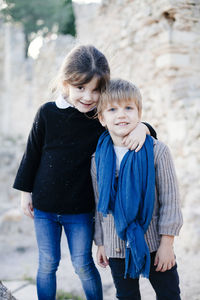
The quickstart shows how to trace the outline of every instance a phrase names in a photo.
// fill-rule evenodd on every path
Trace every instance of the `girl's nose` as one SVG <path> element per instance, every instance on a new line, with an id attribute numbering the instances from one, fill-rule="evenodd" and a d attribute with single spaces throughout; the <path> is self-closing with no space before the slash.
<path id="1" fill-rule="evenodd" d="M 83 94 L 83 99 L 87 101 L 91 100 L 91 93 L 89 91 L 85 91 L 84 96 Z"/>

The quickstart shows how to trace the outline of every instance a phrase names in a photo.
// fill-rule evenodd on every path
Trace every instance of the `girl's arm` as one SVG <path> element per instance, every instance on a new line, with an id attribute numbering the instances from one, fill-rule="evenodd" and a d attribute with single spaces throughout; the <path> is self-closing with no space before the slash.
<path id="1" fill-rule="evenodd" d="M 137 152 L 141 149 L 144 143 L 146 138 L 146 134 L 150 134 L 155 138 L 157 138 L 157 135 L 155 130 L 147 123 L 143 123 L 139 122 L 137 126 L 129 135 L 125 137 L 123 141 L 124 145 L 125 146 L 131 150 L 135 150 Z"/>
<path id="2" fill-rule="evenodd" d="M 42 106 L 38 111 L 34 120 L 32 128 L 29 135 L 25 152 L 23 156 L 16 176 L 15 181 L 13 186 L 14 188 L 22 191 L 31 193 L 32 191 L 35 178 L 39 165 L 42 151 L 42 149 L 44 142 L 44 121 L 42 115 Z"/>
<path id="3" fill-rule="evenodd" d="M 34 218 L 33 211 L 32 201 L 32 197 L 31 193 L 25 192 L 21 192 L 21 208 L 24 214 L 33 219 Z"/>

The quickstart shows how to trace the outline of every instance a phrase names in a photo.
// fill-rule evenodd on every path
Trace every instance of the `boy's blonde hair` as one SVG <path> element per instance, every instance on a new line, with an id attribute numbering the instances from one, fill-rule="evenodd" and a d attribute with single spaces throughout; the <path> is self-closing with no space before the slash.
<path id="1" fill-rule="evenodd" d="M 141 117 L 142 109 L 142 99 L 140 91 L 135 85 L 128 81 L 121 79 L 112 79 L 108 84 L 105 91 L 101 94 L 97 107 L 97 112 L 100 117 L 108 105 L 112 105 L 114 103 L 118 103 L 134 101 L 137 107 L 138 111 L 139 117 Z"/>

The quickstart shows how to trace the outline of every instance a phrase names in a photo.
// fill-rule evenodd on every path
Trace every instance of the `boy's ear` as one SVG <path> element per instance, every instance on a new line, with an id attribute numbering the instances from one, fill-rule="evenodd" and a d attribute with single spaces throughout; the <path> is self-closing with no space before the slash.
<path id="1" fill-rule="evenodd" d="M 99 113 L 98 118 L 100 122 L 103 127 L 106 127 L 106 124 L 102 115 L 100 114 Z"/>

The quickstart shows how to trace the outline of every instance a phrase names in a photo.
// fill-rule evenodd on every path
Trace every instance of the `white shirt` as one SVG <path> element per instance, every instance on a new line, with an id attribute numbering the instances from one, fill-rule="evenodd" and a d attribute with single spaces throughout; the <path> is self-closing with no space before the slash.
<path id="1" fill-rule="evenodd" d="M 116 171 L 117 175 L 118 175 L 120 167 L 121 162 L 124 156 L 128 151 L 129 149 L 125 147 L 119 146 L 114 146 L 114 148 L 116 155 Z"/>

